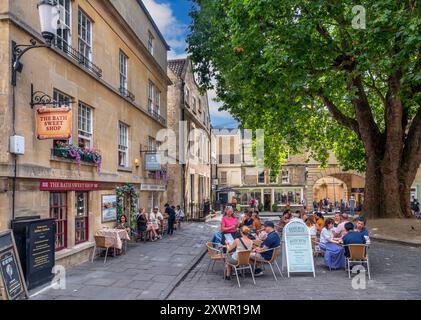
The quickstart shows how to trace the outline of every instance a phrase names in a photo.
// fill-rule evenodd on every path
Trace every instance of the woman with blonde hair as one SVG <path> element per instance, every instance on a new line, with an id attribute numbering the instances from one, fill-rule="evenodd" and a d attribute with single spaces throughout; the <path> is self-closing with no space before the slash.
<path id="1" fill-rule="evenodd" d="M 230 264 L 236 265 L 238 263 L 237 258 L 238 252 L 246 250 L 252 250 L 253 244 L 252 240 L 248 238 L 250 230 L 246 225 L 241 228 L 241 237 L 234 240 L 233 244 L 226 244 L 227 252 L 226 260 L 227 260 L 225 277 L 226 281 L 231 279 L 231 275 L 232 269 Z"/>

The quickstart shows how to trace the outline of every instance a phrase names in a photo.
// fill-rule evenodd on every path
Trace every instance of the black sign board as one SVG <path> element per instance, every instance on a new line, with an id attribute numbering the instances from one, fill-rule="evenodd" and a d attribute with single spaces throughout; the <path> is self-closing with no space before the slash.
<path id="1" fill-rule="evenodd" d="M 351 193 L 364 193 L 364 188 L 351 188 Z"/>
<path id="2" fill-rule="evenodd" d="M 23 298 L 28 298 L 28 294 L 23 274 L 12 231 L 8 231 L 0 233 L 0 282 L 3 288 L 2 293 L 3 299 L 12 300 Z"/>
<path id="3" fill-rule="evenodd" d="M 55 224 L 54 219 L 35 219 L 31 220 L 22 220 L 13 222 L 13 229 L 16 240 L 17 246 L 21 260 L 22 268 L 25 275 L 26 283 L 29 290 L 33 288 L 51 281 L 54 276 L 52 272 L 55 262 L 55 247 L 54 243 L 55 239 Z"/>

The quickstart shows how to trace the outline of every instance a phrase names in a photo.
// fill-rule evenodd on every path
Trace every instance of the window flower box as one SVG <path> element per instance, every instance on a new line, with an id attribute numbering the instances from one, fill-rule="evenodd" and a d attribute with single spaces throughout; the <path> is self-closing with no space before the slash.
<path id="1" fill-rule="evenodd" d="M 81 162 L 85 162 L 97 164 L 98 168 L 98 175 L 101 172 L 102 156 L 99 150 L 94 149 L 90 148 L 84 148 L 59 142 L 58 142 L 52 150 L 52 155 L 56 157 L 75 160 L 77 164 L 79 171 Z"/>

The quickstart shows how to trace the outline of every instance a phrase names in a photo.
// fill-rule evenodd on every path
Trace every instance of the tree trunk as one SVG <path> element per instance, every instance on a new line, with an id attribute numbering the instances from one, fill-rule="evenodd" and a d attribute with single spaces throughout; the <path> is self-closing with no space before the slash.
<path id="1" fill-rule="evenodd" d="M 400 171 L 393 166 L 390 166 L 382 162 L 382 160 L 375 156 L 371 155 L 367 160 L 366 172 L 365 195 L 365 199 L 363 207 L 363 213 L 366 218 L 411 218 L 410 199 L 410 185 L 404 182 L 404 178 L 400 175 Z"/>

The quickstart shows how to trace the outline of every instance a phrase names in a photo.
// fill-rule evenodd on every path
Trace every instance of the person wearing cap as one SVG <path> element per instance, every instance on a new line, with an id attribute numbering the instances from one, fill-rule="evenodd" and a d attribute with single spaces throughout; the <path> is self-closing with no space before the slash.
<path id="1" fill-rule="evenodd" d="M 275 232 L 274 225 L 273 221 L 265 221 L 264 226 L 267 236 L 260 247 L 255 249 L 255 251 L 250 255 L 250 259 L 256 261 L 255 276 L 259 276 L 263 274 L 261 267 L 261 261 L 265 260 L 268 261 L 272 259 L 273 252 L 276 247 L 280 246 L 281 241 L 279 235 Z"/>

